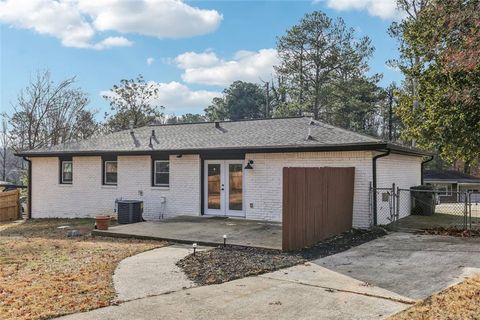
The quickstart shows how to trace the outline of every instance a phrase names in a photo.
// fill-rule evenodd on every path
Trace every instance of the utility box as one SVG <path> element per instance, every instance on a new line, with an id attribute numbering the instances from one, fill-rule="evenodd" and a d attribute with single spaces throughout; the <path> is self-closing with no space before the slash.
<path id="1" fill-rule="evenodd" d="M 427 186 L 424 185 L 420 186 L 410 187 L 411 193 L 411 215 L 417 215 L 430 216 L 435 213 L 435 205 L 436 207 L 435 198 L 435 194 L 434 190 L 432 186 Z"/>
<path id="2" fill-rule="evenodd" d="M 119 200 L 117 204 L 118 208 L 118 224 L 127 224 L 131 223 L 142 222 L 143 220 L 142 213 L 143 215 L 143 201 L 135 200 Z"/>

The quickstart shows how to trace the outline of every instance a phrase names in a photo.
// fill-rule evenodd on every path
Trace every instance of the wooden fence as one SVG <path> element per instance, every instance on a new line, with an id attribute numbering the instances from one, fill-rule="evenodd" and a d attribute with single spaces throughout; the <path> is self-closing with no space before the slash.
<path id="1" fill-rule="evenodd" d="M 354 167 L 342 168 L 326 167 L 322 168 L 283 168 L 283 231 L 282 248 L 287 251 L 307 247 L 327 238 L 348 230 L 352 227 L 354 182 Z"/>
<path id="2" fill-rule="evenodd" d="M 20 202 L 19 197 L 20 193 L 19 189 L 17 189 L 12 191 L 0 192 L 0 222 L 16 220 L 20 218 Z"/>

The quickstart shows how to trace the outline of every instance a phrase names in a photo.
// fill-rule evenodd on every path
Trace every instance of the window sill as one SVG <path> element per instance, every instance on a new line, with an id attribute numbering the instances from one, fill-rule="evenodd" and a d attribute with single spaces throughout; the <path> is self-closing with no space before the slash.
<path id="1" fill-rule="evenodd" d="M 118 185 L 101 185 L 101 188 L 104 189 L 117 189 Z"/>
<path id="2" fill-rule="evenodd" d="M 74 184 L 72 183 L 59 183 L 58 185 L 62 187 L 70 187 Z"/>
<path id="3" fill-rule="evenodd" d="M 165 186 L 152 186 L 152 188 L 151 186 L 152 190 L 163 190 L 167 191 L 170 190 L 170 187 L 168 186 L 169 187 Z"/>

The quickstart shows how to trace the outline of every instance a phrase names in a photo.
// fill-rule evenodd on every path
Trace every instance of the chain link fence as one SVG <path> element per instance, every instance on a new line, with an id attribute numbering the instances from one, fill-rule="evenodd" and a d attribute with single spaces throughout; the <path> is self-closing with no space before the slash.
<path id="1" fill-rule="evenodd" d="M 410 228 L 425 229 L 438 227 L 462 229 L 464 230 L 473 229 L 480 229 L 480 192 L 452 191 L 447 194 L 443 192 L 435 190 L 401 189 L 394 186 L 388 188 L 374 188 L 370 187 L 370 203 L 372 219 L 372 225 L 387 226 L 392 229 L 403 227 Z M 415 218 L 402 219 L 414 214 Z"/>

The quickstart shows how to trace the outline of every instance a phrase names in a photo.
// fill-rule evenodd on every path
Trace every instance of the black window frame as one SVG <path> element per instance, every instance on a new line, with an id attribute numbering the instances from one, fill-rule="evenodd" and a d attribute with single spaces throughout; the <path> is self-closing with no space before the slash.
<path id="1" fill-rule="evenodd" d="M 169 157 L 161 156 L 155 156 L 157 157 L 152 156 L 151 161 L 151 183 L 152 187 L 156 187 L 169 188 L 170 186 L 170 161 Z M 168 167 L 168 184 L 157 184 L 156 181 L 156 163 L 158 162 L 167 162 L 169 166 Z"/>
<path id="2" fill-rule="evenodd" d="M 72 157 L 68 157 L 64 156 L 66 157 L 59 157 L 59 184 L 64 184 L 69 185 L 73 184 L 73 161 Z M 63 164 L 69 162 L 71 163 L 71 172 L 72 176 L 70 181 L 66 181 L 64 180 L 63 171 Z"/>
<path id="3" fill-rule="evenodd" d="M 106 156 L 102 157 L 102 185 L 109 186 L 117 186 L 118 184 L 118 161 L 116 156 L 111 156 L 105 157 Z M 108 183 L 106 180 L 106 164 L 110 162 L 114 162 L 117 164 L 117 168 L 116 175 L 117 173 L 117 178 L 115 183 Z"/>

